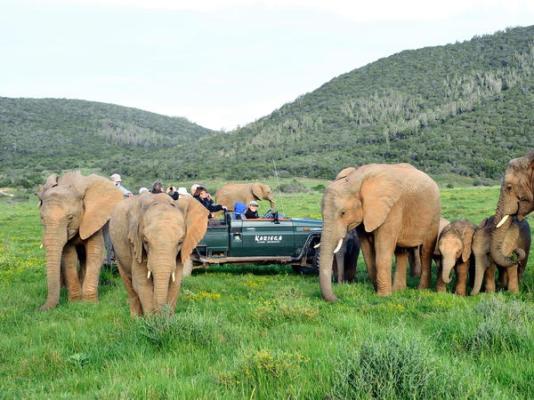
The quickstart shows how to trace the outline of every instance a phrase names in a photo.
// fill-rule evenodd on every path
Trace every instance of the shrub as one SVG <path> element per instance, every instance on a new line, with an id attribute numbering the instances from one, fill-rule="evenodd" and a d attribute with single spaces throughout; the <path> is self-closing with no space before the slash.
<path id="1" fill-rule="evenodd" d="M 334 379 L 335 385 L 331 394 L 332 399 L 395 399 L 399 398 L 408 399 L 433 399 L 456 398 L 460 397 L 465 398 L 475 397 L 469 393 L 476 393 L 477 382 L 470 379 L 465 370 L 461 375 L 455 372 L 454 365 L 444 366 L 437 357 L 433 355 L 429 345 L 417 336 L 407 334 L 398 330 L 388 332 L 386 337 L 376 336 L 365 341 L 358 352 L 342 355 L 338 363 L 337 375 Z"/>
<path id="2" fill-rule="evenodd" d="M 484 300 L 476 306 L 474 311 L 475 315 L 481 315 L 482 319 L 475 329 L 464 338 L 464 345 L 466 349 L 475 352 L 489 351 L 493 352 L 512 351 L 516 352 L 529 348 L 533 340 L 532 325 L 528 322 L 534 318 L 534 313 L 523 304 L 515 300 L 507 303 L 500 297 L 492 297 Z"/>
<path id="3" fill-rule="evenodd" d="M 195 308 L 191 308 L 184 312 L 173 315 L 167 307 L 159 314 L 152 314 L 138 320 L 138 328 L 140 335 L 147 339 L 149 342 L 158 348 L 164 348 L 169 346 L 176 341 L 186 341 L 204 346 L 222 342 L 229 333 L 220 327 L 221 323 L 219 319 L 202 313 Z"/>
<path id="4" fill-rule="evenodd" d="M 284 183 L 278 186 L 277 190 L 283 193 L 293 193 L 306 192 L 309 190 L 302 183 L 295 179 L 292 180 L 292 181 L 288 183 Z"/>
<path id="5" fill-rule="evenodd" d="M 325 185 L 321 184 L 319 184 L 314 186 L 313 185 L 312 190 L 320 192 L 323 192 L 325 189 Z"/>

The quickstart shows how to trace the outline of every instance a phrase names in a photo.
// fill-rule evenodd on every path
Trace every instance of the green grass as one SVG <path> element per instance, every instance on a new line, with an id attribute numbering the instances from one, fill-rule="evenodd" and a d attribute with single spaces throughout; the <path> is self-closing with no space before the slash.
<path id="1" fill-rule="evenodd" d="M 435 399 L 480 398 L 517 399 L 531 397 L 534 392 L 534 259 L 530 260 L 519 296 L 503 293 L 466 298 L 415 289 L 416 281 L 409 280 L 410 289 L 387 298 L 376 297 L 366 276 L 363 261 L 359 262 L 358 283 L 334 287 L 339 300 L 335 305 L 322 302 L 316 276 L 297 276 L 290 268 L 278 266 L 224 266 L 197 273 L 185 280 L 175 314 L 169 318 L 153 317 L 142 320 L 131 320 L 122 281 L 106 271 L 98 304 L 68 303 L 64 291 L 58 308 L 46 313 L 36 311 L 46 298 L 44 252 L 39 247 L 41 230 L 35 199 L 21 202 L 0 201 L 0 398 L 76 398 L 285 399 L 406 398 Z M 498 188 L 442 189 L 443 213 L 447 219 L 467 218 L 476 223 L 493 212 L 498 195 Z M 279 195 L 279 205 L 287 215 L 319 217 L 320 191 Z M 305 181 L 307 187 L 317 186 L 317 182 Z"/>

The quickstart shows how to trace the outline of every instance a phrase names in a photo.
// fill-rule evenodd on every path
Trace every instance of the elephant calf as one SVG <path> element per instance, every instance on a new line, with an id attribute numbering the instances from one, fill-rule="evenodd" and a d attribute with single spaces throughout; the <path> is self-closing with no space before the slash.
<path id="1" fill-rule="evenodd" d="M 138 316 L 160 310 L 165 304 L 174 310 L 179 293 L 183 272 L 183 266 L 189 263 L 191 253 L 206 233 L 209 213 L 203 205 L 191 197 L 181 197 L 177 202 L 166 194 L 145 193 L 134 198 L 126 199 L 114 209 L 110 222 L 110 235 L 115 251 L 119 271 L 128 293 L 131 316 Z"/>
<path id="2" fill-rule="evenodd" d="M 527 264 L 531 241 L 529 224 L 524 220 L 519 222 L 516 217 L 510 218 L 506 225 L 499 228 L 495 226 L 494 217 L 488 217 L 479 224 L 474 235 L 472 247 L 475 258 L 475 282 L 471 295 L 477 295 L 480 291 L 484 280 L 485 292 L 495 292 L 495 273 L 499 268 L 499 285 L 516 294 L 519 290 L 519 284 L 521 276 Z M 507 261 L 512 253 L 516 253 L 516 260 L 511 266 Z M 493 257 L 494 252 L 498 254 L 497 258 Z M 496 228 L 503 231 L 496 233 Z M 497 248 L 492 249 L 493 245 Z"/>
<path id="3" fill-rule="evenodd" d="M 442 292 L 446 291 L 446 286 L 451 280 L 450 274 L 452 269 L 456 269 L 457 279 L 455 291 L 457 295 L 465 296 L 467 293 L 467 279 L 471 263 L 472 243 L 473 237 L 475 230 L 475 225 L 468 221 L 464 220 L 452 222 L 444 228 L 439 237 L 438 246 L 439 252 L 441 256 L 441 261 L 438 265 L 438 270 L 436 288 L 437 292 Z"/>

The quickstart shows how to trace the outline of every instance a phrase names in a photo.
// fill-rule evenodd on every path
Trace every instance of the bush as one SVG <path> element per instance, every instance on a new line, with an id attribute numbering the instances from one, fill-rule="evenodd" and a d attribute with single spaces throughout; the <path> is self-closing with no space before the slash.
<path id="1" fill-rule="evenodd" d="M 499 297 L 492 297 L 489 299 L 485 300 L 478 304 L 474 311 L 475 315 L 481 315 L 482 319 L 474 331 L 467 335 L 464 339 L 464 345 L 466 349 L 475 352 L 501 352 L 505 351 L 510 352 L 528 351 L 529 347 L 534 339 L 532 331 L 532 325 L 528 322 L 534 318 L 534 313 L 522 303 L 514 300 L 508 303 Z"/>
<path id="2" fill-rule="evenodd" d="M 164 348 L 169 346 L 176 341 L 186 341 L 200 345 L 205 346 L 223 341 L 228 334 L 225 330 L 220 327 L 221 323 L 219 319 L 203 314 L 195 308 L 188 309 L 187 311 L 177 314 L 172 314 L 170 310 L 166 308 L 159 314 L 152 314 L 138 320 L 138 328 L 140 335 L 147 339 L 149 342 L 158 348 Z"/>
<path id="3" fill-rule="evenodd" d="M 326 188 L 325 185 L 321 184 L 319 184 L 314 186 L 313 185 L 312 190 L 320 192 L 323 192 L 325 189 Z"/>
<path id="4" fill-rule="evenodd" d="M 334 379 L 336 383 L 330 397 L 336 399 L 421 399 L 474 398 L 477 391 L 477 383 L 463 370 L 461 375 L 455 373 L 455 368 L 448 363 L 447 367 L 443 366 L 438 357 L 433 355 L 430 346 L 425 342 L 416 336 L 406 334 L 402 330 L 388 331 L 386 337 L 376 336 L 365 341 L 358 352 L 346 355 L 342 355 L 338 364 L 337 375 Z"/>
<path id="5" fill-rule="evenodd" d="M 307 192 L 308 190 L 305 185 L 302 184 L 302 183 L 295 179 L 292 180 L 292 181 L 288 183 L 284 183 L 278 186 L 277 190 L 283 193 L 292 193 Z"/>

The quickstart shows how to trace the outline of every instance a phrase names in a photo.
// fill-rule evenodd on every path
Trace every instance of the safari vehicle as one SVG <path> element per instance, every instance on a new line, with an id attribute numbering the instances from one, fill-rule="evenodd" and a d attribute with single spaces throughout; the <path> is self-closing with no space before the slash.
<path id="1" fill-rule="evenodd" d="M 297 271 L 301 272 L 318 267 L 318 250 L 315 246 L 319 244 L 322 230 L 322 221 L 313 219 L 295 218 L 289 218 L 269 210 L 263 217 L 256 219 L 239 219 L 231 212 L 225 213 L 223 219 L 210 221 L 207 232 L 192 254 L 193 263 L 197 266 L 207 266 L 211 264 L 240 263 L 289 264 Z"/>

